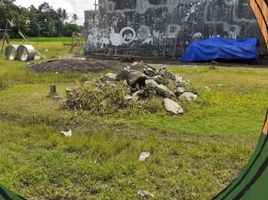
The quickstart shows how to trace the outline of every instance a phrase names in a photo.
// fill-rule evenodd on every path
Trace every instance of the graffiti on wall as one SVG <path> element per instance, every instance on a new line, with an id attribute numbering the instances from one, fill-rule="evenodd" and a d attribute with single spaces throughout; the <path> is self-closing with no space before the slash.
<path id="1" fill-rule="evenodd" d="M 177 47 L 183 46 L 187 43 L 203 38 L 216 37 L 236 38 L 251 37 L 257 37 L 261 35 L 258 29 L 258 25 L 250 9 L 245 0 L 224 0 L 220 1 L 212 0 L 99 0 L 100 6 L 98 16 L 98 22 L 88 27 L 89 29 L 94 30 L 94 34 L 88 34 L 88 50 L 104 48 L 110 46 L 122 46 L 163 45 L 167 39 L 178 39 Z"/>

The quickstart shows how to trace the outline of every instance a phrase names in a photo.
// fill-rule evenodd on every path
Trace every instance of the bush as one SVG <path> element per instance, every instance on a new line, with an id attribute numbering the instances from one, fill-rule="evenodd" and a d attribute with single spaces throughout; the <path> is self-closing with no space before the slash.
<path id="1" fill-rule="evenodd" d="M 126 97 L 129 93 L 129 88 L 122 82 L 117 82 L 109 84 L 105 84 L 97 82 L 90 82 L 92 83 L 82 84 L 77 88 L 66 91 L 67 95 L 67 99 L 63 103 L 62 105 L 64 109 L 75 110 L 83 110 L 90 111 L 91 113 L 96 115 L 113 114 L 117 113 L 123 110 L 130 111 L 147 111 L 151 113 L 165 112 L 163 104 L 163 99 L 156 96 L 149 97 L 138 101 L 134 100 L 127 100 Z"/>

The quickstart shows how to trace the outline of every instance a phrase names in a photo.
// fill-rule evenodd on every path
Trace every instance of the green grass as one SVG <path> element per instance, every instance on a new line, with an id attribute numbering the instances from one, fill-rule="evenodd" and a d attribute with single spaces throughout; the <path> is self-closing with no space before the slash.
<path id="1" fill-rule="evenodd" d="M 34 42 L 70 42 L 71 40 L 71 38 L 67 37 L 32 37 L 28 38 L 29 41 Z M 15 39 L 12 41 L 20 41 L 23 39 Z"/>
<path id="2" fill-rule="evenodd" d="M 216 194 L 235 178 L 249 159 L 254 149 L 260 133 L 268 100 L 267 86 L 268 69 L 236 68 L 218 68 L 212 71 L 206 66 L 195 67 L 185 66 L 171 66 L 171 69 L 189 79 L 199 94 L 200 98 L 199 103 L 186 105 L 187 113 L 183 116 L 174 116 L 158 114 L 154 115 L 141 111 L 124 112 L 106 116 L 95 116 L 85 112 L 68 111 L 60 109 L 59 103 L 47 98 L 50 83 L 56 83 L 60 94 L 64 97 L 66 88 L 74 86 L 81 74 L 77 73 L 66 73 L 62 74 L 46 73 L 38 74 L 31 71 L 30 65 L 26 63 L 6 61 L 0 57 L 0 182 L 29 199 L 141 199 L 137 194 L 138 190 L 147 190 L 154 194 L 155 199 L 209 199 Z M 42 54 L 47 58 L 63 56 L 68 52 L 68 47 L 63 46 L 63 41 L 40 39 L 35 45 Z M 139 154 L 144 151 L 149 151 L 153 154 L 146 162 L 142 163 L 138 161 Z M 74 135 L 70 138 L 61 137 L 60 131 L 67 127 L 72 128 Z M 87 74 L 92 77 L 100 74 Z"/>

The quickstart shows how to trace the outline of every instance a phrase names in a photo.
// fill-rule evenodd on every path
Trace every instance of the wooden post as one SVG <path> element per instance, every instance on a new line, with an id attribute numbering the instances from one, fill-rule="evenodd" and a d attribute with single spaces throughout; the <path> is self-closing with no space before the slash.
<path id="1" fill-rule="evenodd" d="M 249 0 L 249 4 L 252 9 L 254 14 L 255 14 L 257 20 L 262 33 L 266 44 L 266 45 L 268 51 L 268 7 L 267 0 Z"/>
<path id="2" fill-rule="evenodd" d="M 5 42 L 6 40 L 7 32 L 8 22 L 6 22 L 4 34 L 3 39 L 1 51 L 1 55 L 3 55 Z"/>
<path id="3" fill-rule="evenodd" d="M 57 94 L 56 84 L 55 86 L 55 84 L 51 84 L 50 87 L 50 91 L 49 95 L 52 95 L 50 96 L 55 95 Z"/>

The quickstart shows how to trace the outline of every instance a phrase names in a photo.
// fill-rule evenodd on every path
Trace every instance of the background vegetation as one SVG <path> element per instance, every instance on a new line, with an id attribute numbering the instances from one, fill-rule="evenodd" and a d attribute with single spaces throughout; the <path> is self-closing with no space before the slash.
<path id="1" fill-rule="evenodd" d="M 4 29 L 6 24 L 6 20 L 12 21 L 15 27 L 11 27 L 15 33 L 19 30 L 29 36 L 39 36 L 52 37 L 58 36 L 56 37 L 63 36 L 68 37 L 72 36 L 72 32 L 80 32 L 81 27 L 76 24 L 76 22 L 78 19 L 77 15 L 75 14 L 70 18 L 67 13 L 65 9 L 60 8 L 55 10 L 46 2 L 43 3 L 37 8 L 33 5 L 28 8 L 21 7 L 14 4 L 16 0 L 0 0 L 0 28 Z"/>

